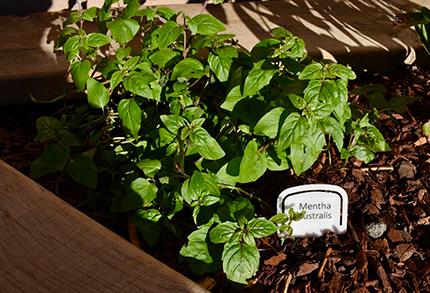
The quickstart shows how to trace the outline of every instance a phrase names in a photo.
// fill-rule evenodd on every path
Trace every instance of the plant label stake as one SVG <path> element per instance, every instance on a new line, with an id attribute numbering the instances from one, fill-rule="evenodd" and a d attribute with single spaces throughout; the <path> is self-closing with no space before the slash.
<path id="1" fill-rule="evenodd" d="M 330 231 L 339 234 L 345 233 L 347 229 L 348 199 L 346 191 L 342 188 L 338 186 L 325 184 L 311 184 L 287 188 L 278 197 L 277 205 L 278 213 L 284 213 L 288 214 L 290 208 L 297 212 L 306 211 L 303 219 L 290 223 L 293 231 L 291 236 L 300 237 L 306 237 L 321 236 L 326 232 Z M 287 236 L 282 233 L 281 236 Z"/>

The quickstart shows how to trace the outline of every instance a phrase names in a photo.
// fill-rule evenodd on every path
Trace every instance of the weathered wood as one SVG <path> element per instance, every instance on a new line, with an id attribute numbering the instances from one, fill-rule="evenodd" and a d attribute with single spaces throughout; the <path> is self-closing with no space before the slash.
<path id="1" fill-rule="evenodd" d="M 72 207 L 33 181 L 0 160 L 0 291 L 9 293 L 18 292 L 183 292 L 207 292 L 199 286 L 142 251 Z"/>
<path id="2" fill-rule="evenodd" d="M 338 60 L 338 62 L 351 65 L 355 69 L 382 72 L 397 70 L 409 56 L 409 62 L 415 57 L 427 64 L 429 60 L 415 33 L 409 29 L 399 32 L 394 31 L 393 22 L 397 13 L 413 10 L 419 6 L 408 0 L 369 0 L 364 2 L 360 0 L 339 1 L 335 0 L 317 1 L 298 1 L 280 0 L 280 1 L 228 3 L 221 6 L 207 5 L 207 12 L 217 17 L 226 24 L 227 31 L 234 33 L 242 46 L 248 49 L 252 48 L 259 40 L 270 36 L 270 30 L 277 26 L 285 27 L 305 40 L 308 51 L 311 56 Z M 16 17 L 6 16 L 0 17 L 0 80 L 0 104 L 17 103 L 30 100 L 27 95 L 30 93 L 37 98 L 51 99 L 63 93 L 52 90 L 45 97 L 42 88 L 49 88 L 49 82 L 53 76 L 65 77 L 67 64 L 63 56 L 58 56 L 53 53 L 54 42 L 57 38 L 61 14 L 45 12 L 26 17 Z M 182 11 L 191 16 L 202 12 L 202 4 L 171 5 L 174 10 Z M 39 78 L 42 86 L 27 85 L 21 78 Z M 20 79 L 20 86 L 11 87 L 8 82 Z M 52 6 L 57 9 L 64 8 L 65 0 Z M 102 0 L 92 0 L 89 5 L 100 5 Z"/>

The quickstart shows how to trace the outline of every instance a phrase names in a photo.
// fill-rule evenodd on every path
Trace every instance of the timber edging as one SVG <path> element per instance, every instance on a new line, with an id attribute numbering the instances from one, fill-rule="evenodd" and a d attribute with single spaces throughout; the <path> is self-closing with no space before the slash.
<path id="1" fill-rule="evenodd" d="M 401 69 L 405 62 L 410 63 L 415 59 L 424 64 L 430 64 L 430 60 L 413 30 L 409 29 L 397 31 L 393 28 L 396 14 L 407 11 L 411 11 L 419 7 L 415 2 L 429 5 L 427 0 L 358 0 L 340 1 L 336 0 L 314 1 L 301 1 L 277 0 L 275 1 L 229 3 L 221 5 L 208 5 L 206 12 L 218 17 L 226 26 L 227 31 L 235 34 L 241 46 L 249 50 L 261 39 L 269 37 L 271 28 L 283 26 L 305 40 L 309 55 L 315 58 L 322 58 L 336 60 L 340 63 L 351 66 L 354 70 L 384 73 Z M 0 105 L 15 104 L 30 102 L 30 94 L 37 99 L 52 100 L 66 92 L 67 63 L 64 57 L 53 54 L 54 43 L 58 35 L 61 18 L 66 12 L 42 12 L 24 17 L 0 16 L 0 81 Z M 188 15 L 193 16 L 202 12 L 201 4 L 167 5 L 177 11 L 182 11 Z M 49 10 L 65 8 L 66 0 L 61 0 Z M 99 6 L 102 0 L 91 0 L 88 5 Z M 179 3 L 183 0 L 164 0 L 164 3 Z"/>
<path id="2" fill-rule="evenodd" d="M 165 292 L 187 292 L 198 293 L 207 291 L 188 279 L 147 254 L 77 210 L 35 182 L 0 160 L 0 291 L 9 293 L 18 292 Z"/>

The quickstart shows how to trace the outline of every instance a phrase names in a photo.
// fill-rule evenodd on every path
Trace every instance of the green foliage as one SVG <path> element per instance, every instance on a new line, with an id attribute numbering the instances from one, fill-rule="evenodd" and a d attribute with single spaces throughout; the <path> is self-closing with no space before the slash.
<path id="1" fill-rule="evenodd" d="M 179 253 L 203 273 L 221 266 L 229 279 L 242 284 L 255 274 L 259 265 L 258 239 L 272 235 L 278 230 L 291 233 L 291 221 L 300 220 L 301 214 L 278 215 L 270 220 L 255 215 L 254 200 L 260 197 L 246 191 L 246 183 L 256 182 L 268 171 L 279 171 L 292 168 L 298 176 L 311 167 L 332 139 L 341 152 L 369 161 L 375 152 L 386 150 L 385 142 L 377 129 L 371 125 L 367 116 L 352 121 L 347 96 L 347 80 L 355 78 L 354 72 L 342 65 L 325 62 L 313 62 L 307 58 L 303 40 L 280 28 L 274 29 L 272 38 L 259 42 L 250 53 L 235 45 L 231 35 L 221 33 L 225 26 L 212 16 L 203 14 L 191 18 L 163 7 L 139 9 L 138 0 L 129 0 L 122 11 L 111 10 L 112 1 L 106 1 L 103 7 L 72 13 L 66 21 L 57 46 L 66 54 L 76 89 L 87 96 L 88 105 L 67 108 L 56 117 L 41 117 L 37 122 L 38 140 L 49 145 L 32 164 L 31 175 L 37 177 L 56 172 L 64 172 L 77 182 L 94 189 L 95 199 L 109 205 L 112 212 L 131 215 L 143 238 L 152 246 L 165 231 L 187 241 Z M 97 22 L 100 30 L 89 33 L 84 30 L 86 22 Z M 353 139 L 345 150 L 344 137 Z"/>
<path id="2" fill-rule="evenodd" d="M 366 84 L 353 90 L 352 93 L 365 97 L 369 102 L 371 108 L 376 108 L 378 111 L 383 112 L 392 111 L 398 113 L 402 113 L 406 112 L 406 107 L 417 100 L 417 97 L 405 96 L 397 96 L 391 97 L 388 101 L 385 97 L 387 93 L 387 89 L 381 84 Z"/>
<path id="3" fill-rule="evenodd" d="M 426 51 L 430 54 L 430 10 L 425 7 L 421 7 L 420 11 L 412 12 L 405 13 L 398 15 L 400 21 L 398 25 L 400 28 L 414 26 L 415 29 Z"/>

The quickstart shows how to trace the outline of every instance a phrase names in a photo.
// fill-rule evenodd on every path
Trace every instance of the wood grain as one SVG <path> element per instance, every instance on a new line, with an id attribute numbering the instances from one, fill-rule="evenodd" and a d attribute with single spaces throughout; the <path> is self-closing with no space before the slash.
<path id="1" fill-rule="evenodd" d="M 0 291 L 9 293 L 18 292 L 183 292 L 207 292 L 196 284 L 142 251 L 72 207 L 33 181 L 0 160 Z"/>
<path id="2" fill-rule="evenodd" d="M 331 59 L 352 66 L 356 71 L 364 70 L 376 72 L 387 72 L 397 70 L 403 66 L 405 62 L 416 60 L 429 65 L 430 61 L 415 33 L 410 29 L 398 32 L 393 29 L 393 22 L 397 13 L 415 10 L 419 6 L 408 0 L 369 0 L 364 2 L 360 0 L 342 1 L 333 0 L 317 1 L 298 1 L 280 0 L 276 1 L 229 3 L 218 5 L 208 5 L 206 12 L 219 18 L 226 26 L 227 31 L 235 34 L 241 46 L 249 50 L 261 39 L 270 37 L 270 29 L 281 25 L 304 39 L 309 55 L 315 58 Z M 66 77 L 67 63 L 64 56 L 53 54 L 54 43 L 59 33 L 61 18 L 65 16 L 65 12 L 44 12 L 24 17 L 0 16 L 0 104 L 14 104 L 30 101 L 29 93 L 39 99 L 51 100 L 64 93 L 65 81 L 58 83 L 58 79 Z M 202 4 L 168 5 L 176 11 L 182 11 L 191 16 L 202 13 Z M 50 9 L 65 9 L 67 0 L 56 1 Z M 100 6 L 102 0 L 89 0 L 89 6 Z M 167 3 L 154 0 L 149 4 L 160 3 Z M 27 83 L 27 77 L 37 81 Z M 173 0 L 177 4 L 183 0 Z M 51 82 L 55 80 L 56 86 Z"/>

